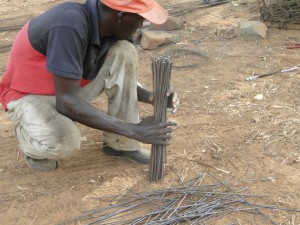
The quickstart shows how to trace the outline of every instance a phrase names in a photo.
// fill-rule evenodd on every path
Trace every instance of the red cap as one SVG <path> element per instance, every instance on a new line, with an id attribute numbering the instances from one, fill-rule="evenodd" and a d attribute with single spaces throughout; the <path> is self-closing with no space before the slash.
<path id="1" fill-rule="evenodd" d="M 102 3 L 112 9 L 119 11 L 133 13 L 139 14 L 141 16 L 152 23 L 157 24 L 161 24 L 165 23 L 168 17 L 168 12 L 157 3 L 156 1 L 152 0 L 100 0 Z"/>

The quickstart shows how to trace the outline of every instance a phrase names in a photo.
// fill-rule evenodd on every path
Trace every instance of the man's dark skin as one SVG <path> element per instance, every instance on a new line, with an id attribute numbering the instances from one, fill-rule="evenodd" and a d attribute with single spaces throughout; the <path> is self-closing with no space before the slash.
<path id="1" fill-rule="evenodd" d="M 171 121 L 158 123 L 155 123 L 153 117 L 149 117 L 137 124 L 134 124 L 111 117 L 94 107 L 90 104 L 79 97 L 80 80 L 70 79 L 53 75 L 56 94 L 56 107 L 57 111 L 69 118 L 80 123 L 92 128 L 118 134 L 144 143 L 162 145 L 170 145 L 172 127 L 177 124 Z M 99 26 L 100 38 L 112 36 L 123 39 L 135 33 L 137 29 L 142 27 L 144 18 L 136 14 L 120 12 L 108 9 L 100 3 L 99 9 L 101 10 L 99 17 L 100 22 Z M 142 87 L 138 85 L 137 90 L 138 101 L 146 103 L 153 104 L 153 94 Z M 172 100 L 176 94 L 170 90 L 167 94 L 169 97 L 169 106 L 173 107 Z"/>

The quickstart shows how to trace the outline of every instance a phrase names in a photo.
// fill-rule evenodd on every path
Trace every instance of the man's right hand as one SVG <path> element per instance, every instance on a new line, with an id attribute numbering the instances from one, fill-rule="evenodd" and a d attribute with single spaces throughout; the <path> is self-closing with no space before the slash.
<path id="1" fill-rule="evenodd" d="M 177 125 L 177 123 L 173 121 L 159 122 L 155 122 L 154 117 L 151 116 L 146 118 L 139 123 L 137 124 L 138 128 L 137 137 L 135 137 L 135 139 L 143 143 L 159 145 L 170 145 L 170 141 L 172 137 L 171 134 L 173 130 L 172 127 Z"/>

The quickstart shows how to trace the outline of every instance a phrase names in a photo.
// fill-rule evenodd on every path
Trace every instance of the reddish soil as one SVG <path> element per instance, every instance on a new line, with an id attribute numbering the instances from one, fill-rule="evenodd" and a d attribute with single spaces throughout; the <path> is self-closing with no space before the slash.
<path id="1" fill-rule="evenodd" d="M 248 188 L 247 193 L 267 195 L 267 199 L 260 199 L 260 203 L 271 204 L 286 208 L 300 208 L 300 137 L 300 90 L 299 71 L 275 75 L 250 82 L 244 79 L 254 73 L 266 73 L 300 64 L 300 49 L 289 50 L 283 45 L 287 42 L 300 42 L 299 30 L 282 30 L 269 27 L 266 39 L 256 40 L 246 40 L 234 34 L 239 22 L 259 17 L 258 9 L 254 1 L 244 0 L 194 11 L 181 17 L 185 22 L 184 29 L 171 32 L 177 35 L 176 42 L 151 51 L 143 50 L 137 46 L 140 60 L 139 74 L 140 80 L 146 87 L 152 88 L 150 65 L 150 58 L 177 49 L 192 50 L 202 54 L 194 55 L 187 51 L 181 51 L 173 56 L 174 66 L 172 73 L 172 85 L 176 88 L 181 100 L 180 108 L 176 114 L 169 114 L 167 118 L 178 121 L 171 146 L 167 150 L 167 159 L 166 176 L 162 182 L 150 183 L 147 176 L 148 166 L 143 166 L 124 160 L 107 157 L 101 152 L 102 140 L 102 132 L 80 125 L 82 136 L 86 138 L 79 153 L 71 159 L 59 162 L 59 167 L 56 171 L 43 173 L 36 172 L 26 166 L 22 153 L 18 154 L 18 143 L 15 136 L 13 124 L 9 121 L 4 112 L 0 112 L 0 139 L 1 147 L 0 170 L 0 212 L 1 224 L 57 224 L 80 215 L 82 211 L 97 208 L 103 205 L 99 201 L 88 197 L 122 194 L 130 188 L 139 191 L 168 187 L 172 181 L 188 180 L 207 169 L 221 180 L 231 177 L 235 180 L 249 180 L 240 184 Z M 13 0 L 9 1 L 0 0 L 2 27 L 22 23 L 60 1 Z M 259 215 L 233 214 L 218 220 L 213 224 L 272 224 Z M 294 212 L 267 210 L 263 211 L 279 224 L 300 224 L 300 215 Z M 1 47 L 11 44 L 16 34 L 15 31 L 0 32 Z M 153 109 L 149 106 L 140 104 L 141 117 L 153 115 Z M 106 98 L 102 95 L 92 104 L 106 111 Z M 5 69 L 9 53 L 0 53 L 1 58 L 0 69 L 1 75 Z M 258 94 L 265 96 L 259 101 L 253 99 Z M 183 1 L 169 1 L 173 4 Z M 167 5 L 168 1 L 159 1 Z"/>

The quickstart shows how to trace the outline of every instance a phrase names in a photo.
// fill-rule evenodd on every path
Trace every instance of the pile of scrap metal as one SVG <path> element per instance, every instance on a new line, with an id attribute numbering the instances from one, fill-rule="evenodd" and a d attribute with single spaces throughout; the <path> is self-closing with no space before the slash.
<path id="1" fill-rule="evenodd" d="M 279 28 L 294 28 L 298 27 L 299 30 L 300 28 L 300 1 L 298 0 L 258 0 L 261 5 L 260 12 L 261 17 L 262 21 L 270 22 L 270 23 L 274 24 L 278 24 Z"/>
<path id="2" fill-rule="evenodd" d="M 196 10 L 207 7 L 210 7 L 227 3 L 231 2 L 233 0 L 195 0 L 197 1 L 192 1 L 179 3 L 164 5 L 164 8 L 166 8 L 170 15 L 175 16 L 180 16 L 185 14 L 190 13 Z"/>

